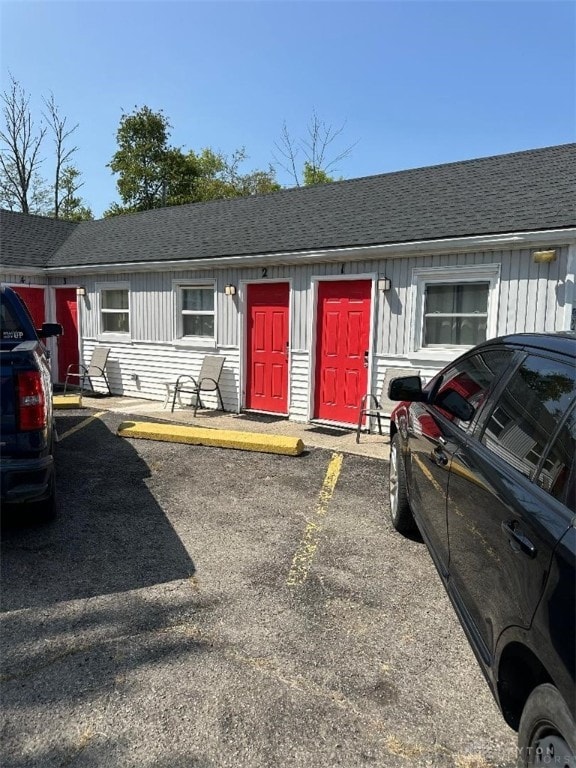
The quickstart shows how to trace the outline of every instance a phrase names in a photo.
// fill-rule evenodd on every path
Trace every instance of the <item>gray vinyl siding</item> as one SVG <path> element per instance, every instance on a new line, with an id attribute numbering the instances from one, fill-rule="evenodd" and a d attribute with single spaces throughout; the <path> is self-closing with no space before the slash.
<path id="1" fill-rule="evenodd" d="M 174 383 L 178 376 L 184 374 L 197 376 L 201 366 L 204 353 L 189 351 L 184 354 L 179 350 L 160 345 L 142 343 L 132 344 L 113 343 L 109 343 L 110 351 L 106 369 L 112 391 L 116 394 L 132 397 L 163 401 L 166 395 L 166 383 Z M 214 351 L 227 357 L 220 382 L 225 409 L 233 412 L 238 410 L 238 350 L 218 349 Z M 97 343 L 91 340 L 84 343 L 82 358 L 83 364 L 88 364 Z M 208 407 L 217 407 L 217 398 L 209 393 L 201 397 Z M 96 378 L 93 383 L 97 391 L 106 392 L 106 387 Z"/>
<path id="2" fill-rule="evenodd" d="M 290 418 L 296 421 L 306 422 L 308 418 L 309 395 L 311 378 L 310 365 L 310 357 L 308 353 L 304 352 L 293 352 L 290 361 L 291 367 L 290 412 Z"/>
<path id="3" fill-rule="evenodd" d="M 547 264 L 535 264 L 531 257 L 531 249 L 425 256 L 344 263 L 344 277 L 374 275 L 387 276 L 393 286 L 389 292 L 376 292 L 375 321 L 376 334 L 374 353 L 388 355 L 403 355 L 412 349 L 411 323 L 414 319 L 410 312 L 413 297 L 412 272 L 416 267 L 463 266 L 486 264 L 500 264 L 499 306 L 497 324 L 497 335 L 514 332 L 553 331 L 561 328 L 563 314 L 556 295 L 556 288 L 567 269 L 567 248 L 557 248 L 557 261 Z M 235 296 L 225 296 L 224 287 L 229 283 L 240 289 L 245 282 L 262 279 L 263 268 L 138 273 L 134 274 L 104 274 L 67 280 L 86 286 L 87 296 L 81 305 L 83 337 L 97 339 L 99 322 L 97 285 L 107 283 L 130 283 L 131 341 L 173 343 L 176 307 L 173 284 L 178 281 L 216 280 L 217 345 L 240 346 L 238 315 L 244 299 L 239 289 Z M 310 351 L 312 345 L 313 279 L 341 275 L 342 264 L 322 263 L 272 267 L 267 267 L 267 281 L 292 280 L 291 346 L 294 351 Z"/>
<path id="4" fill-rule="evenodd" d="M 246 284 L 263 280 L 263 267 L 85 275 L 68 275 L 67 283 L 85 286 L 88 295 L 78 298 L 83 356 L 87 360 L 96 342 L 112 346 L 109 371 L 113 392 L 163 401 L 166 391 L 164 381 L 173 381 L 181 373 L 196 373 L 206 353 L 224 353 L 226 360 L 222 386 L 226 408 L 234 412 L 244 403 L 244 394 L 240 389 L 244 351 L 242 315 L 245 311 Z M 301 421 L 308 420 L 314 382 L 313 370 L 315 282 L 325 277 L 372 279 L 385 276 L 391 280 L 391 291 L 374 291 L 372 352 L 370 390 L 378 392 L 387 367 L 417 367 L 426 380 L 457 355 L 448 351 L 414 350 L 414 329 L 415 319 L 413 269 L 420 268 L 489 265 L 499 264 L 500 273 L 497 298 L 496 334 L 561 330 L 565 321 L 565 313 L 558 286 L 563 284 L 568 268 L 568 247 L 556 248 L 557 260 L 549 264 L 534 264 L 531 249 L 504 250 L 380 259 L 340 263 L 304 263 L 288 266 L 266 266 L 267 281 L 289 280 L 291 284 L 290 325 L 290 418 Z M 216 339 L 214 345 L 206 347 L 178 344 L 175 338 L 176 298 L 175 287 L 178 282 L 215 280 L 216 290 Z M 131 338 L 109 341 L 99 335 L 99 284 L 129 284 Z M 227 296 L 223 290 L 228 283 L 237 287 L 236 296 Z"/>
<path id="5" fill-rule="evenodd" d="M 13 274 L 0 273 L 0 282 L 10 285 L 14 285 L 21 284 L 25 286 L 40 286 L 45 285 L 47 281 L 44 275 L 31 275 L 27 274 L 24 277 L 20 274 L 11 273 Z"/>

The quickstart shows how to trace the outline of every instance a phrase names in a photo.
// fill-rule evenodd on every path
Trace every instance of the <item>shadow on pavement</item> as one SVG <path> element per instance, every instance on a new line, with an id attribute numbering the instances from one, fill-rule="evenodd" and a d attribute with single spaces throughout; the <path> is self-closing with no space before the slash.
<path id="1" fill-rule="evenodd" d="M 44 606 L 57 602 L 127 591 L 189 577 L 195 573 L 194 564 L 167 518 L 145 483 L 151 472 L 129 442 L 118 438 L 99 418 L 66 438 L 57 445 L 56 458 L 58 498 L 58 516 L 52 524 L 31 526 L 10 516 L 3 515 L 1 554 L 2 611 Z M 84 419 L 85 415 L 58 415 L 58 431 L 61 436 Z"/>

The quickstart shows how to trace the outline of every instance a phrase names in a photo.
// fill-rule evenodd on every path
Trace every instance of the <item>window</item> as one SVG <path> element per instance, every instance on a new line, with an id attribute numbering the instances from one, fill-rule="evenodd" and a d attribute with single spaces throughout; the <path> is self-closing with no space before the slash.
<path id="1" fill-rule="evenodd" d="M 473 346 L 486 340 L 489 283 L 450 284 L 429 284 L 425 286 L 424 303 L 423 346 L 469 345 Z"/>
<path id="2" fill-rule="evenodd" d="M 495 294 L 499 275 L 499 265 L 486 265 L 469 267 L 414 269 L 413 274 L 416 286 L 415 349 L 426 348 L 445 348 L 473 346 L 496 334 Z"/>
<path id="3" fill-rule="evenodd" d="M 538 485 L 576 513 L 576 407 L 573 407 L 560 429 L 548 454 L 544 463 L 541 468 L 537 479 Z"/>
<path id="4" fill-rule="evenodd" d="M 571 445 L 568 436 L 556 445 L 556 452 L 550 452 L 543 461 L 549 441 L 563 421 L 570 405 L 576 394 L 576 377 L 573 367 L 552 359 L 529 356 L 523 362 L 507 384 L 496 406 L 488 418 L 481 439 L 484 444 L 526 476 L 533 477 L 538 469 L 541 486 L 550 489 L 558 482 L 555 478 L 562 462 L 566 467 L 566 460 L 558 458 L 558 453 Z"/>
<path id="5" fill-rule="evenodd" d="M 101 333 L 126 334 L 130 333 L 129 291 L 127 287 L 116 287 L 104 288 L 100 288 L 101 320 Z"/>
<path id="6" fill-rule="evenodd" d="M 178 337 L 184 339 L 214 340 L 215 334 L 214 285 L 210 283 L 205 285 L 178 285 Z"/>
<path id="7" fill-rule="evenodd" d="M 463 397 L 477 412 L 485 401 L 488 392 L 504 371 L 511 363 L 513 354 L 509 351 L 496 349 L 474 354 L 455 364 L 442 375 L 440 375 L 429 384 L 426 389 L 435 393 L 434 400 L 448 396 L 452 391 Z M 440 407 L 436 406 L 444 416 L 462 428 L 466 430 L 473 421 L 465 422 L 461 421 Z"/>

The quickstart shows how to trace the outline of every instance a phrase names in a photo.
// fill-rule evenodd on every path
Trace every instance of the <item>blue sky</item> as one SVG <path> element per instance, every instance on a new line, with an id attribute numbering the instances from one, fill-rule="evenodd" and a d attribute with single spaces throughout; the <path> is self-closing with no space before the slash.
<path id="1" fill-rule="evenodd" d="M 75 162 L 84 176 L 83 196 L 97 217 L 118 197 L 114 178 L 106 167 L 116 148 L 115 136 L 121 114 L 145 105 L 165 113 L 173 127 L 170 143 L 192 150 L 210 147 L 228 153 L 244 145 L 250 157 L 243 170 L 269 166 L 285 119 L 293 137 L 303 136 L 313 111 L 335 129 L 347 123 L 333 153 L 357 142 L 350 156 L 339 164 L 339 175 L 349 178 L 575 141 L 576 127 L 576 4 L 572 2 L 466 1 L 341 2 L 334 0 L 172 2 L 12 1 L 0 5 L 0 67 L 2 90 L 6 90 L 10 71 L 31 96 L 31 106 L 39 115 L 42 95 L 52 93 L 69 121 L 77 124 Z M 290 186 L 290 177 L 280 169 L 278 181 Z M 45 145 L 45 170 L 49 170 L 49 145 Z"/>

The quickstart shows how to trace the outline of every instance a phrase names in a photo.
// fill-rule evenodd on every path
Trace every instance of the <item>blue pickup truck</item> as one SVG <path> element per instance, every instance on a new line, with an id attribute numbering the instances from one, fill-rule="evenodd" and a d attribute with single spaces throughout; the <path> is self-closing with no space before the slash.
<path id="1" fill-rule="evenodd" d="M 40 330 L 35 328 L 27 308 L 17 294 L 7 286 L 0 286 L 0 462 L 1 504 L 4 512 L 15 511 L 36 519 L 48 520 L 54 517 L 56 509 L 55 479 L 53 454 L 56 438 L 53 415 L 52 390 L 48 353 L 42 339 L 62 333 L 61 325 L 45 322 Z"/>

